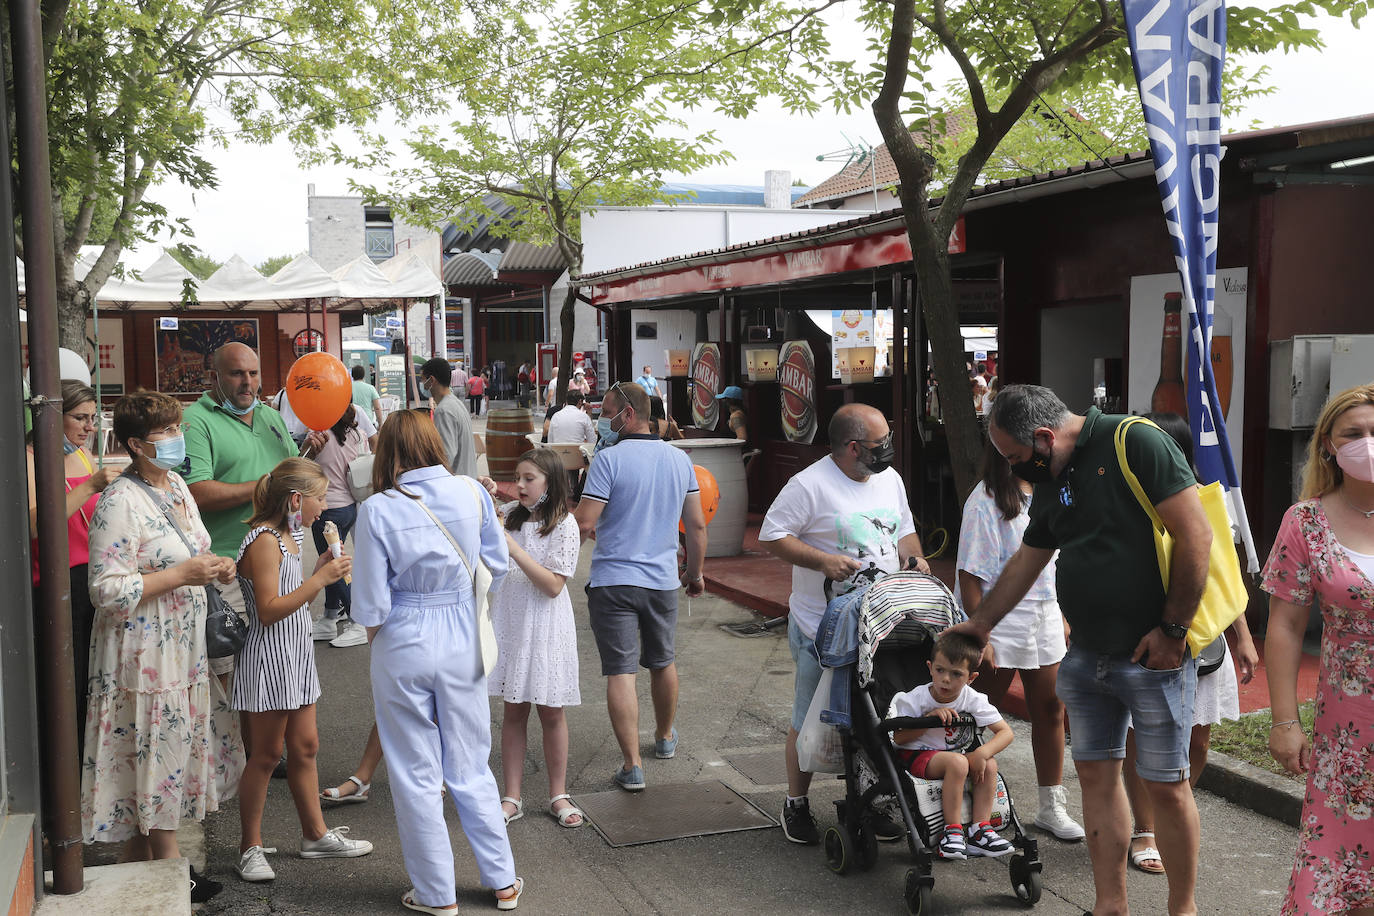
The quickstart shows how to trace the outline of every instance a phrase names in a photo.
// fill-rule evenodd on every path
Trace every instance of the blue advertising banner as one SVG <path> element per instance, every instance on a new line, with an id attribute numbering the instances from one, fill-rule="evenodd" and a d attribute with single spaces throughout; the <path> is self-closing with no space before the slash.
<path id="1" fill-rule="evenodd" d="M 1189 320 L 1186 400 L 1200 482 L 1220 481 L 1227 488 L 1232 518 L 1245 545 L 1249 571 L 1257 572 L 1259 567 L 1213 375 L 1212 332 L 1216 277 L 1221 149 L 1222 82 L 1226 37 L 1225 0 L 1122 0 L 1134 67 L 1165 218 L 1182 282 L 1183 301 Z"/>

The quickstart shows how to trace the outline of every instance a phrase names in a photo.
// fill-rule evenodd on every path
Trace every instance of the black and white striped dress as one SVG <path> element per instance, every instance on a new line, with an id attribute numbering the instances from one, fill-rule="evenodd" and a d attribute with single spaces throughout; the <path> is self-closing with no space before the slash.
<path id="1" fill-rule="evenodd" d="M 241 574 L 239 578 L 249 619 L 248 635 L 237 657 L 233 686 L 232 707 L 237 710 L 252 712 L 292 710 L 317 702 L 321 692 L 316 669 L 311 630 L 312 622 L 308 602 L 283 619 L 269 626 L 263 626 L 258 616 L 252 582 Z M 303 532 L 293 533 L 297 549 L 294 554 L 288 550 L 276 530 L 267 525 L 251 530 L 242 543 L 238 556 L 240 560 L 248 548 L 259 535 L 267 533 L 275 537 L 282 554 L 277 595 L 286 595 L 300 587 L 303 583 L 301 552 Z"/>

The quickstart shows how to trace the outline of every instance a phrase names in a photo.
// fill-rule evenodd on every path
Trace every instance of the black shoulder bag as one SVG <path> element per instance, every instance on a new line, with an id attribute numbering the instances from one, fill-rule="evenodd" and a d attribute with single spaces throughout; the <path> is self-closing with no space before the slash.
<path id="1" fill-rule="evenodd" d="M 228 604 L 215 585 L 207 583 L 204 587 L 207 603 L 207 614 L 205 626 L 206 653 L 208 658 L 221 658 L 236 655 L 246 640 L 247 626 Z M 158 496 L 154 488 L 130 469 L 123 474 L 147 491 L 155 504 L 161 508 L 166 519 L 182 540 L 191 556 L 197 556 L 197 551 L 180 527 L 168 508 Z"/>

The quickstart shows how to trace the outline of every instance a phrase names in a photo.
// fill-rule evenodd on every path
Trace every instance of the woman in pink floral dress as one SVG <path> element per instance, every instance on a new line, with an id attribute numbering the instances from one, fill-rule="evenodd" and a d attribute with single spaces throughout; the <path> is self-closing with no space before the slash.
<path id="1" fill-rule="evenodd" d="M 1374 914 L 1374 482 L 1374 385 L 1363 385 L 1338 394 L 1326 406 L 1314 432 L 1303 477 L 1303 500 L 1288 510 L 1265 569 L 1262 586 L 1271 596 L 1266 656 L 1274 724 L 1270 736 L 1270 752 L 1290 773 L 1308 772 L 1297 856 L 1282 914 Z M 1314 595 L 1322 613 L 1323 627 L 1314 734 L 1310 744 L 1297 718 L 1296 680 L 1303 636 Z"/>

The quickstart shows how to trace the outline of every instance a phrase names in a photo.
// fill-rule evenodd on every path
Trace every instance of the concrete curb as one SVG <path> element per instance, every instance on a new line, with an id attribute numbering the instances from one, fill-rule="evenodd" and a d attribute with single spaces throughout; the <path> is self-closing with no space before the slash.
<path id="1" fill-rule="evenodd" d="M 1206 790 L 1257 813 L 1273 818 L 1295 828 L 1299 827 L 1305 784 L 1272 773 L 1220 752 L 1213 750 L 1208 754 L 1208 763 L 1199 780 L 1198 787 Z"/>

